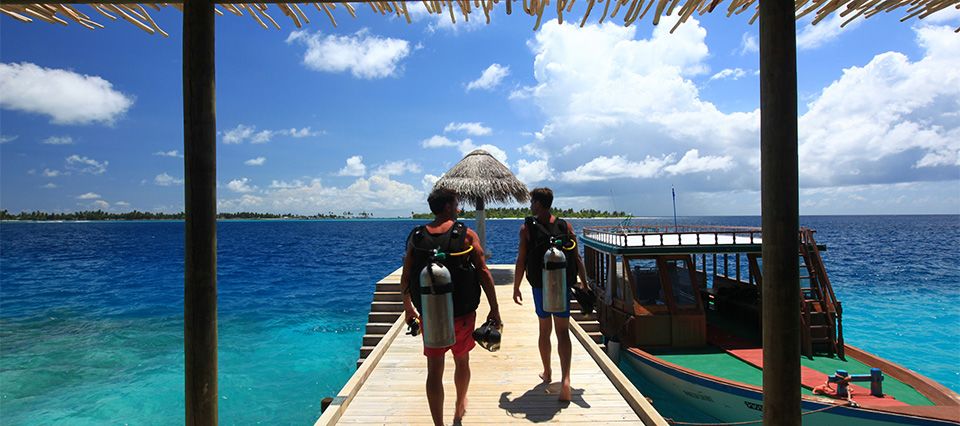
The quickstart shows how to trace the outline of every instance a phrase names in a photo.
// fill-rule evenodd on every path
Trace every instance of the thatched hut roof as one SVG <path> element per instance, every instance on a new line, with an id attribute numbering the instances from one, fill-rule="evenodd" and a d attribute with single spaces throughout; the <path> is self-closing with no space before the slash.
<path id="1" fill-rule="evenodd" d="M 461 200 L 470 202 L 475 206 L 481 201 L 485 204 L 491 202 L 508 202 L 512 200 L 525 203 L 529 198 L 529 192 L 526 186 L 515 177 L 509 169 L 486 151 L 478 149 L 471 152 L 455 165 L 436 183 L 434 187 L 448 188 L 457 192 Z"/>
<path id="2" fill-rule="evenodd" d="M 147 8 L 173 7 L 182 10 L 183 0 L 160 3 L 139 3 L 135 0 L 108 0 L 104 1 L 76 0 L 0 0 L 0 13 L 24 22 L 36 20 L 65 25 L 72 21 L 89 29 L 104 28 L 101 24 L 77 8 L 76 4 L 89 4 L 95 13 L 111 20 L 122 19 L 152 34 L 167 35 L 149 15 Z M 756 19 L 760 0 L 731 0 L 725 7 L 721 7 L 723 0 L 585 0 L 586 12 L 575 21 L 581 26 L 585 24 L 597 3 L 602 3 L 601 24 L 606 18 L 622 20 L 626 27 L 648 15 L 656 26 L 662 17 L 676 14 L 680 17 L 671 31 L 694 15 L 702 15 L 716 10 L 725 11 L 727 16 L 750 13 L 752 24 Z M 408 0 L 364 0 L 349 2 L 326 0 L 307 2 L 278 2 L 274 0 L 256 2 L 218 2 L 220 8 L 238 16 L 248 15 L 264 28 L 281 27 L 268 12 L 268 4 L 272 4 L 298 28 L 311 21 L 299 5 L 313 6 L 336 26 L 335 12 L 338 4 L 355 19 L 357 9 L 365 2 L 374 13 L 389 16 L 395 15 L 411 22 L 407 7 Z M 960 9 L 960 1 L 954 0 L 794 0 L 798 19 L 811 13 L 815 14 L 814 24 L 835 13 L 847 18 L 843 25 L 857 19 L 864 19 L 906 7 L 906 13 L 901 22 L 915 17 L 922 19 L 942 10 Z M 534 30 L 539 28 L 545 13 L 553 13 L 561 24 L 564 20 L 564 13 L 571 14 L 575 0 L 539 0 L 523 0 L 514 5 L 512 0 L 420 0 L 428 13 L 448 16 L 454 23 L 471 19 L 483 19 L 489 24 L 492 10 L 502 3 L 508 15 L 517 10 L 535 18 Z M 219 15 L 224 15 L 223 10 L 215 9 Z"/>

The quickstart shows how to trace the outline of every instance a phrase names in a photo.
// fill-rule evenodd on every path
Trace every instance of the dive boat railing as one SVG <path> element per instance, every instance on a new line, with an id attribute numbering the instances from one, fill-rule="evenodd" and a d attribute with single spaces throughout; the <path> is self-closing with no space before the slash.
<path id="1" fill-rule="evenodd" d="M 632 248 L 678 246 L 693 246 L 708 245 L 712 246 L 729 245 L 759 245 L 763 237 L 760 228 L 753 227 L 668 225 L 633 225 L 631 226 L 608 226 L 588 227 L 583 229 L 583 236 L 592 241 L 619 248 Z"/>

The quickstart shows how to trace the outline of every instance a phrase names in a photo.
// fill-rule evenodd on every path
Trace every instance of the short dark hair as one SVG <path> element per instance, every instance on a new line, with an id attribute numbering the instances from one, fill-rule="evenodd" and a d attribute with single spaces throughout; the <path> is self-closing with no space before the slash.
<path id="1" fill-rule="evenodd" d="M 458 195 L 456 191 L 446 188 L 435 188 L 429 195 L 427 200 L 431 211 L 435 215 L 443 213 L 446 205 L 456 200 Z"/>
<path id="2" fill-rule="evenodd" d="M 543 207 L 550 208 L 552 207 L 553 198 L 554 198 L 552 190 L 546 187 L 542 187 L 540 188 L 536 188 L 531 191 L 530 194 L 532 201 L 536 201 L 540 203 Z"/>

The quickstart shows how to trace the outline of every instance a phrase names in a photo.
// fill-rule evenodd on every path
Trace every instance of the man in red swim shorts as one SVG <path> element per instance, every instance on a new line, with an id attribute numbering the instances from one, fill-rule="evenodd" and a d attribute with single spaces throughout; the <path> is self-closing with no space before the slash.
<path id="1" fill-rule="evenodd" d="M 421 270 L 431 262 L 430 255 L 434 249 L 449 255 L 438 261 L 450 271 L 453 287 L 453 300 L 455 343 L 451 346 L 443 348 L 424 348 L 424 354 L 427 358 L 426 393 L 433 421 L 437 425 L 443 425 L 443 406 L 444 394 L 442 380 L 445 362 L 445 355 L 448 350 L 452 352 L 455 364 L 456 406 L 454 416 L 454 424 L 462 420 L 466 410 L 466 396 L 470 380 L 469 353 L 476 344 L 471 336 L 476 324 L 476 310 L 479 304 L 481 286 L 491 308 L 487 318 L 500 323 L 500 316 L 492 277 L 485 263 L 483 251 L 476 233 L 457 220 L 459 206 L 456 192 L 446 189 L 436 189 L 428 196 L 428 202 L 435 218 L 431 223 L 416 227 L 408 237 L 401 279 L 401 286 L 406 321 L 420 317 L 420 287 L 419 278 Z"/>

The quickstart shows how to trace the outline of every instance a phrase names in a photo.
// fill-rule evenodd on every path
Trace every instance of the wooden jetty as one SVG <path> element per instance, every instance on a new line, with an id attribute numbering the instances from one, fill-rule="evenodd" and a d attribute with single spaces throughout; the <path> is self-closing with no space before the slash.
<path id="1" fill-rule="evenodd" d="M 477 346 L 471 353 L 472 377 L 468 395 L 468 409 L 463 422 L 488 424 L 546 422 L 557 423 L 622 423 L 663 425 L 667 423 L 607 356 L 596 340 L 600 339 L 599 326 L 595 319 L 575 311 L 571 323 L 572 360 L 571 377 L 573 400 L 569 403 L 559 403 L 558 398 L 560 371 L 554 336 L 553 357 L 554 383 L 545 386 L 537 376 L 542 367 L 537 347 L 537 324 L 529 285 L 523 283 L 524 305 L 519 307 L 512 300 L 513 265 L 491 265 L 504 326 L 501 350 L 491 353 Z M 356 372 L 317 421 L 315 425 L 347 424 L 432 424 L 425 394 L 426 360 L 422 354 L 422 340 L 405 334 L 406 328 L 401 318 L 402 306 L 399 290 L 400 269 L 378 281 Z M 444 370 L 445 421 L 452 419 L 455 400 L 452 356 Z M 478 324 L 489 310 L 483 297 L 478 312 Z"/>

